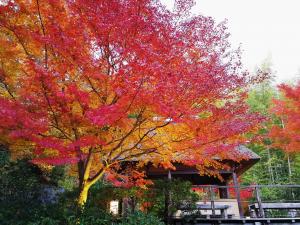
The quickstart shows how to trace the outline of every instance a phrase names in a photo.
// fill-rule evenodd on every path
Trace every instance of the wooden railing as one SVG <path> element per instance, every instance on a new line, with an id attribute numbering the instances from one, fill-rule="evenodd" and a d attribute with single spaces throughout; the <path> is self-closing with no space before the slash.
<path id="1" fill-rule="evenodd" d="M 292 184 L 287 184 L 283 185 L 277 184 L 273 184 L 269 185 L 235 185 L 237 186 L 231 185 L 222 186 L 220 185 L 197 185 L 193 186 L 194 189 L 198 188 L 203 190 L 203 193 L 207 192 L 204 200 L 211 202 L 213 208 L 216 200 L 221 198 L 217 196 L 217 192 L 227 190 L 227 197 L 225 194 L 225 198 L 232 198 L 236 199 L 240 210 L 240 217 L 244 218 L 245 217 L 244 213 L 245 205 L 249 206 L 250 205 L 256 203 L 258 206 L 258 217 L 262 218 L 266 217 L 265 211 L 271 204 L 263 205 L 263 203 L 272 203 L 276 204 L 272 209 L 275 209 L 277 204 L 278 209 L 284 209 L 284 203 L 290 202 L 293 203 L 300 203 L 300 185 Z M 266 191 L 263 189 L 274 190 L 281 190 L 281 194 L 284 199 L 278 199 L 265 195 Z M 244 197 L 243 193 L 246 189 L 250 193 L 249 196 Z M 293 205 L 297 208 L 297 204 Z M 213 210 L 213 214 L 216 212 Z M 224 193 L 223 196 L 224 199 Z"/>

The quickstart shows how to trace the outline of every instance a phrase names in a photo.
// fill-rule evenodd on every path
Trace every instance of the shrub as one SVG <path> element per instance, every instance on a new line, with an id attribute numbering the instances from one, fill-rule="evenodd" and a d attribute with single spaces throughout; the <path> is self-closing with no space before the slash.
<path id="1" fill-rule="evenodd" d="M 121 223 L 117 224 L 120 225 L 164 225 L 164 223 L 157 217 L 152 214 L 145 214 L 139 211 L 138 211 L 134 213 L 129 215 L 128 217 L 123 219 Z"/>
<path id="2" fill-rule="evenodd" d="M 192 191 L 192 184 L 187 181 L 183 181 L 179 179 L 175 179 L 171 181 L 162 180 L 158 180 L 154 181 L 154 186 L 150 188 L 144 192 L 142 198 L 139 199 L 139 202 L 144 206 L 146 211 L 152 213 L 160 218 L 164 218 L 165 204 L 165 199 L 167 191 L 171 196 L 171 201 L 169 211 L 170 209 L 170 213 L 174 213 L 183 202 L 190 205 L 190 207 L 193 207 L 195 203 L 198 199 L 198 195 Z"/>
<path id="3" fill-rule="evenodd" d="M 6 161 L 0 168 L 0 217 L 1 225 L 94 225 L 164 225 L 154 213 L 144 214 L 140 211 L 130 214 L 125 218 L 118 218 L 106 212 L 106 206 L 110 199 L 115 198 L 121 198 L 125 196 L 132 196 L 135 192 L 134 188 L 129 190 L 114 188 L 108 184 L 100 182 L 91 189 L 94 198 L 89 199 L 83 211 L 78 209 L 76 202 L 77 191 L 71 181 L 64 182 L 64 168 L 59 167 L 47 173 L 42 172 L 37 166 L 31 164 L 26 160 L 21 160 L 17 161 Z M 59 198 L 54 201 L 48 201 L 50 198 L 40 197 L 46 187 L 51 190 L 51 188 L 57 188 L 57 186 L 61 188 L 64 187 L 65 191 L 59 195 Z M 69 186 L 72 189 L 68 190 Z"/>

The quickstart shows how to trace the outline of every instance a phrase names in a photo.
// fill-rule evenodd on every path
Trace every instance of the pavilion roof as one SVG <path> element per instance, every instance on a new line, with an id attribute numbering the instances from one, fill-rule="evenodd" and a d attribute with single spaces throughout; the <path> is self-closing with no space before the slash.
<path id="1" fill-rule="evenodd" d="M 224 181 L 228 181 L 232 179 L 232 173 L 233 171 L 237 173 L 237 175 L 241 175 L 249 169 L 256 163 L 260 160 L 260 156 L 258 155 L 250 149 L 245 146 L 241 145 L 235 148 L 235 154 L 241 154 L 244 158 L 238 162 L 230 159 L 220 160 L 220 161 L 225 163 L 231 167 L 231 170 L 225 170 L 219 171 L 220 175 L 223 177 Z M 223 183 L 218 178 L 209 176 L 201 175 L 199 173 L 195 166 L 187 166 L 179 163 L 175 163 L 176 170 L 171 171 L 173 177 L 177 177 L 183 179 L 190 180 L 194 184 L 218 184 Z M 146 170 L 147 176 L 151 178 L 162 178 L 167 176 L 168 170 L 161 168 L 156 168 L 152 166 L 148 166 Z"/>

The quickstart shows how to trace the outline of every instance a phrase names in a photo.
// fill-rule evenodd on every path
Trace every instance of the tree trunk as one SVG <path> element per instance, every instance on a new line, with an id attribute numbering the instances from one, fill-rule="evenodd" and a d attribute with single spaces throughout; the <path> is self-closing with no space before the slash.
<path id="1" fill-rule="evenodd" d="M 287 153 L 287 157 L 288 167 L 289 180 L 290 184 L 292 182 L 291 177 L 292 179 L 292 170 L 290 157 L 289 153 Z"/>
<path id="2" fill-rule="evenodd" d="M 90 188 L 90 185 L 85 184 L 84 183 L 80 189 L 80 191 L 78 199 L 78 205 L 82 208 L 83 208 L 87 200 L 89 188 Z"/>
<path id="3" fill-rule="evenodd" d="M 275 181 L 274 180 L 274 176 L 272 167 L 271 162 L 272 158 L 271 160 L 271 153 L 269 148 L 267 148 L 268 158 L 267 167 L 268 165 L 268 171 L 270 175 L 271 181 L 271 182 L 273 185 Z"/>
<path id="4" fill-rule="evenodd" d="M 91 186 L 97 182 L 97 181 L 103 177 L 105 170 L 106 169 L 101 169 L 94 177 L 89 179 L 89 168 L 91 164 L 89 162 L 86 167 L 86 169 L 84 173 L 83 180 L 80 184 L 80 192 L 78 198 L 78 206 L 82 208 L 84 208 L 84 206 L 87 200 L 88 194 L 88 192 Z"/>

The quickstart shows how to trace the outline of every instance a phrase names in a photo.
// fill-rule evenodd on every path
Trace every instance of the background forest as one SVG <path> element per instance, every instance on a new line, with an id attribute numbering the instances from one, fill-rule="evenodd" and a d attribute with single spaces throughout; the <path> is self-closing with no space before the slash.
<path id="1" fill-rule="evenodd" d="M 294 152 L 286 152 L 281 148 L 273 145 L 273 141 L 269 134 L 272 128 L 277 126 L 284 129 L 284 124 L 283 119 L 272 112 L 272 109 L 276 103 L 273 99 L 284 99 L 283 93 L 278 90 L 276 86 L 272 84 L 272 80 L 269 80 L 262 83 L 253 88 L 249 93 L 248 99 L 247 101 L 251 110 L 254 112 L 258 112 L 268 118 L 268 121 L 264 123 L 259 131 L 261 139 L 259 142 L 249 144 L 249 148 L 255 152 L 261 157 L 260 161 L 244 174 L 242 178 L 242 184 L 246 185 L 257 184 L 263 185 L 284 184 L 300 184 L 300 156 L 296 149 Z M 289 200 L 297 200 L 297 195 L 299 199 L 300 190 L 296 188 L 294 190 L 291 188 L 262 188 L 262 192 L 263 200 L 274 200 L 278 201 Z M 271 67 L 271 61 L 266 60 L 258 70 L 261 72 L 265 72 L 271 74 L 271 77 L 274 77 L 274 72 Z"/>

